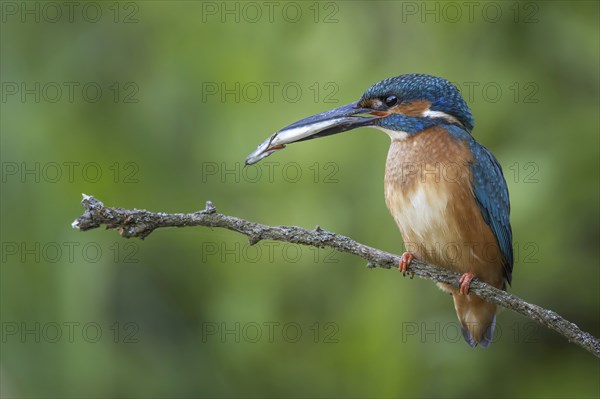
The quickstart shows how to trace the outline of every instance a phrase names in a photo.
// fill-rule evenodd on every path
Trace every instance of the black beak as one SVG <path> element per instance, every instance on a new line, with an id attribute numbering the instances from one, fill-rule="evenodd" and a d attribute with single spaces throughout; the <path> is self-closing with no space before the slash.
<path id="1" fill-rule="evenodd" d="M 301 120 L 285 127 L 274 134 L 258 146 L 246 159 L 246 165 L 250 165 L 255 163 L 268 156 L 278 150 L 285 148 L 286 144 L 327 136 L 351 130 L 360 127 L 373 125 L 373 121 L 381 117 L 377 115 L 373 115 L 373 109 L 360 107 L 357 101 Z"/>

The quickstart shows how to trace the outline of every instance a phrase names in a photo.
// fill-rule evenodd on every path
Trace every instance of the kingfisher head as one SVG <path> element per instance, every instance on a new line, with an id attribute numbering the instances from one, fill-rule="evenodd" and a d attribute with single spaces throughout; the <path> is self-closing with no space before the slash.
<path id="1" fill-rule="evenodd" d="M 406 74 L 383 80 L 368 88 L 358 101 L 303 119 L 285 127 L 274 134 L 262 143 L 246 158 L 246 164 L 252 164 L 257 162 L 276 151 L 285 148 L 286 144 L 327 136 L 351 130 L 360 127 L 374 127 L 384 131 L 393 139 L 405 139 L 435 125 L 447 124 L 456 125 L 469 132 L 473 129 L 474 124 L 470 110 L 456 87 L 446 79 L 423 74 Z"/>

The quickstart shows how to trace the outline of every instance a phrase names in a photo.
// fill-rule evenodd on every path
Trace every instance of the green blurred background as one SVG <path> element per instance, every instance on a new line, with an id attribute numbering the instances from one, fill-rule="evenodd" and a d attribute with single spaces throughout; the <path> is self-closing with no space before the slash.
<path id="1" fill-rule="evenodd" d="M 600 361 L 563 338 L 508 310 L 500 313 L 495 343 L 488 349 L 470 349 L 460 338 L 451 300 L 428 281 L 403 279 L 399 273 L 366 269 L 364 260 L 328 251 L 266 242 L 250 248 L 244 237 L 227 231 L 198 228 L 159 230 L 143 241 L 121 239 L 115 231 L 76 232 L 69 224 L 82 212 L 81 193 L 94 194 L 107 205 L 170 212 L 196 211 L 210 199 L 221 212 L 268 224 L 319 226 L 394 253 L 402 252 L 401 237 L 383 202 L 383 173 L 389 139 L 378 131 L 363 129 L 346 135 L 294 145 L 254 167 L 242 168 L 244 157 L 275 130 L 302 117 L 356 100 L 369 85 L 389 76 L 417 72 L 443 76 L 460 86 L 476 118 L 475 137 L 493 151 L 504 167 L 511 195 L 516 261 L 511 292 L 541 306 L 551 308 L 596 336 L 600 336 L 599 207 L 599 2 L 366 2 L 101 2 L 2 2 L 1 38 L 2 265 L 1 270 L 1 392 L 3 397 L 532 397 L 599 397 Z"/>

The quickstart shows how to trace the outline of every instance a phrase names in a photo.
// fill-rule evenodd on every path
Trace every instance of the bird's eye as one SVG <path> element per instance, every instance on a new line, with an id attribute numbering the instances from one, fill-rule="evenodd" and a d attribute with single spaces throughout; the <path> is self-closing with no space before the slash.
<path id="1" fill-rule="evenodd" d="M 386 97 L 384 101 L 384 102 L 387 107 L 391 107 L 397 104 L 398 100 L 398 99 L 395 95 L 391 95 L 387 97 Z"/>

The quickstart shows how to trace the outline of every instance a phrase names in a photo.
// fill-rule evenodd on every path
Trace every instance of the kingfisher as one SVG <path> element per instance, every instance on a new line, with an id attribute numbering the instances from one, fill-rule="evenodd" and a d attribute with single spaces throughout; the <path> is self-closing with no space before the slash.
<path id="1" fill-rule="evenodd" d="M 448 269 L 461 274 L 457 289 L 449 284 L 437 283 L 440 288 L 451 295 L 464 338 L 469 346 L 488 347 L 492 342 L 496 319 L 497 307 L 469 293 L 469 285 L 474 277 L 504 291 L 511 282 L 513 260 L 509 194 L 500 164 L 491 152 L 473 138 L 474 121 L 470 109 L 457 88 L 446 79 L 424 74 L 405 74 L 383 80 L 368 88 L 358 101 L 300 120 L 281 129 L 261 143 L 246 159 L 246 164 L 253 164 L 292 143 L 328 136 L 362 127 L 372 127 L 387 133 L 391 141 L 386 163 L 384 184 L 385 202 L 401 233 L 406 251 L 402 254 L 399 269 L 405 277 L 411 261 L 416 258 Z"/>

